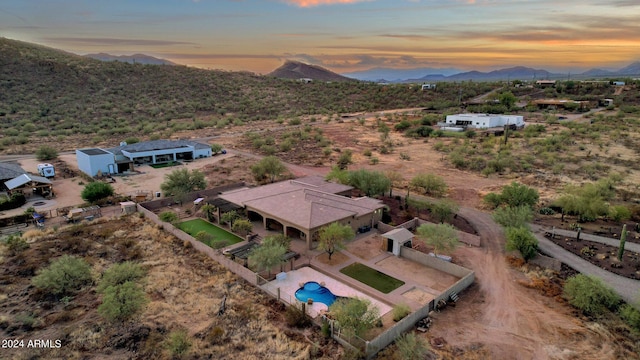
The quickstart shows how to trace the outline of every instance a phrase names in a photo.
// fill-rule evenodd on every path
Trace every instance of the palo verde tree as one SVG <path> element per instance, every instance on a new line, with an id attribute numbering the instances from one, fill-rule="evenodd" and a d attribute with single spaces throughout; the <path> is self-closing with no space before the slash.
<path id="1" fill-rule="evenodd" d="M 349 171 L 349 185 L 354 187 L 365 193 L 365 195 L 371 197 L 371 196 L 384 194 L 391 186 L 390 180 L 382 172 L 376 171 L 371 171 L 363 169 Z"/>
<path id="2" fill-rule="evenodd" d="M 325 176 L 325 180 L 330 181 L 334 180 L 341 184 L 345 184 L 343 185 L 349 184 L 350 178 L 350 173 L 349 171 L 345 169 L 341 169 L 337 166 L 332 166 L 331 171 Z"/>
<path id="3" fill-rule="evenodd" d="M 446 192 L 447 186 L 443 178 L 434 174 L 427 173 L 423 173 L 415 176 L 410 182 L 410 186 L 416 189 L 420 189 L 425 195 L 436 197 L 442 197 Z"/>
<path id="4" fill-rule="evenodd" d="M 215 143 L 213 144 L 211 144 L 211 149 L 213 154 L 215 155 L 219 153 L 223 150 L 223 146 L 219 144 Z"/>
<path id="5" fill-rule="evenodd" d="M 533 220 L 533 211 L 531 207 L 525 205 L 521 206 L 511 207 L 513 206 L 500 207 L 495 210 L 493 214 L 493 219 L 499 224 L 506 228 L 509 227 L 521 227 L 528 228 L 528 223 Z"/>
<path id="6" fill-rule="evenodd" d="M 327 252 L 330 260 L 335 251 L 344 248 L 344 242 L 352 239 L 356 236 L 353 230 L 349 225 L 345 225 L 335 222 L 322 228 L 319 232 L 319 242 L 318 249 Z"/>
<path id="7" fill-rule="evenodd" d="M 504 186 L 500 194 L 494 193 L 490 193 L 485 196 L 484 201 L 486 203 L 494 208 L 496 208 L 502 205 L 512 207 L 527 206 L 533 208 L 539 200 L 539 196 L 538 191 L 521 183 L 513 182 L 511 184 Z"/>
<path id="8" fill-rule="evenodd" d="M 166 196 L 180 196 L 194 191 L 206 189 L 207 184 L 204 173 L 198 170 L 194 170 L 190 171 L 186 168 L 182 168 L 173 171 L 165 176 L 165 180 L 160 186 L 161 190 L 165 193 Z"/>
<path id="9" fill-rule="evenodd" d="M 426 245 L 433 246 L 435 254 L 442 253 L 451 253 L 459 244 L 457 230 L 452 226 L 448 224 L 424 224 L 417 227 L 416 234 L 419 240 L 423 241 Z"/>
<path id="10" fill-rule="evenodd" d="M 430 203 L 428 208 L 432 215 L 436 218 L 439 223 L 443 223 L 451 219 L 459 210 L 459 206 L 454 202 L 450 200 L 446 199 L 445 200 L 437 201 Z"/>
<path id="11" fill-rule="evenodd" d="M 379 317 L 379 312 L 378 308 L 372 305 L 369 300 L 356 297 L 344 297 L 336 300 L 329 308 L 330 314 L 336 319 L 343 330 L 354 335 L 361 336 L 367 331 L 373 328 Z"/>
<path id="12" fill-rule="evenodd" d="M 392 171 L 389 171 L 385 172 L 386 177 L 388 178 L 390 182 L 389 191 L 389 197 L 392 197 L 393 190 L 393 186 L 398 184 L 403 180 L 403 176 L 399 172 L 391 170 Z"/>
<path id="13" fill-rule="evenodd" d="M 240 215 L 234 210 L 232 210 L 222 214 L 220 217 L 220 221 L 229 225 L 230 228 L 232 228 L 233 224 L 236 220 L 240 219 Z"/>
<path id="14" fill-rule="evenodd" d="M 267 156 L 252 166 L 251 165 L 251 170 L 255 180 L 259 182 L 267 180 L 268 182 L 272 183 L 279 177 L 287 171 L 286 167 L 277 157 L 273 156 Z"/>
<path id="15" fill-rule="evenodd" d="M 267 237 L 260 246 L 253 248 L 248 258 L 249 265 L 258 269 L 258 271 L 262 271 L 267 270 L 270 277 L 271 273 L 271 269 L 283 262 L 283 257 L 287 250 L 283 244 L 273 237 Z"/>
<path id="16" fill-rule="evenodd" d="M 58 157 L 58 151 L 54 148 L 50 146 L 41 146 L 36 152 L 35 154 L 37 159 L 41 161 L 50 160 L 54 159 Z"/>

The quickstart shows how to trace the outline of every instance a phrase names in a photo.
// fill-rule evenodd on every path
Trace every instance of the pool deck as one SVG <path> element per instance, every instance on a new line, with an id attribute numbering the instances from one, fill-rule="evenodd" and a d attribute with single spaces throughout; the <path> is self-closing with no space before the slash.
<path id="1" fill-rule="evenodd" d="M 389 312 L 391 308 L 397 304 L 406 304 L 414 311 L 421 308 L 437 297 L 447 288 L 457 282 L 459 278 L 404 258 L 400 258 L 379 248 L 380 246 L 374 239 L 379 234 L 375 231 L 363 234 L 357 234 L 356 238 L 347 244 L 347 248 L 340 251 L 344 260 L 329 264 L 319 259 L 327 254 L 317 250 L 307 250 L 305 241 L 296 239 L 291 242 L 291 250 L 303 255 L 293 263 L 295 270 L 286 273 L 286 279 L 272 281 L 262 286 L 266 290 L 275 295 L 280 287 L 280 299 L 291 304 L 298 301 L 295 297 L 295 291 L 300 288 L 300 284 L 309 281 L 324 282 L 326 287 L 338 296 L 358 296 L 368 299 L 379 307 L 381 316 Z M 381 292 L 344 274 L 340 273 L 340 269 L 357 262 L 405 282 L 405 284 L 387 294 Z M 310 316 L 315 317 L 327 311 L 327 306 L 321 303 L 315 303 L 307 307 Z M 371 250 L 366 256 L 358 255 L 349 251 L 350 244 L 357 242 Z M 276 232 L 261 230 L 263 237 Z"/>
<path id="2" fill-rule="evenodd" d="M 335 296 L 354 297 L 368 299 L 373 305 L 377 307 L 381 316 L 387 313 L 391 310 L 391 306 L 364 293 L 355 289 L 350 285 L 344 283 L 328 275 L 326 275 L 310 267 L 303 267 L 299 269 L 287 272 L 285 279 L 277 279 L 263 285 L 262 288 L 274 294 L 277 293 L 277 288 L 280 288 L 280 297 L 290 304 L 296 303 L 298 301 L 295 297 L 295 293 L 300 287 L 300 285 L 310 281 L 315 281 L 319 283 L 324 283 L 324 286 L 330 290 Z M 313 319 L 326 312 L 328 308 L 325 304 L 318 302 L 314 302 L 311 306 L 307 305 L 307 312 Z"/>

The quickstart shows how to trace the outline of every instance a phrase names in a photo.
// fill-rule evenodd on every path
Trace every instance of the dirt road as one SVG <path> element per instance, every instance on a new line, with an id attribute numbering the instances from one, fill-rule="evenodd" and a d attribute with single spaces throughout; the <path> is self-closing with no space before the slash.
<path id="1" fill-rule="evenodd" d="M 518 279 L 525 280 L 524 275 L 510 268 L 506 262 L 503 248 L 504 236 L 500 227 L 494 222 L 489 214 L 470 208 L 461 208 L 459 213 L 475 226 L 481 236 L 482 248 L 460 247 L 453 255 L 461 264 L 474 270 L 479 288 L 464 294 L 456 309 L 436 314 L 434 318 L 437 325 L 433 327 L 432 336 L 443 338 L 449 343 L 459 347 L 471 347 L 475 344 L 483 344 L 494 359 L 530 359 L 573 358 L 615 358 L 615 350 L 591 336 L 591 331 L 587 329 L 569 312 L 569 308 L 557 302 L 519 284 Z"/>

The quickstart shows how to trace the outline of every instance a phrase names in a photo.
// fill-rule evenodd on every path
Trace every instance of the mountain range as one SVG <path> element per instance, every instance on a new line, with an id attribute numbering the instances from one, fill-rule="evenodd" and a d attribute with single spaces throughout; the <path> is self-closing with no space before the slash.
<path id="1" fill-rule="evenodd" d="M 365 81 L 388 82 L 417 82 L 440 81 L 465 81 L 469 80 L 480 81 L 515 80 L 566 79 L 570 78 L 575 79 L 581 79 L 601 77 L 617 77 L 640 76 L 640 60 L 618 70 L 593 69 L 580 73 L 573 74 L 561 73 L 553 73 L 543 69 L 536 69 L 528 67 L 519 66 L 496 70 L 488 72 L 472 71 L 465 72 L 452 68 L 441 69 L 433 68 L 403 69 L 377 68 L 362 71 L 346 73 L 342 75 Z"/>
<path id="2" fill-rule="evenodd" d="M 95 54 L 88 54 L 83 56 L 90 58 L 103 61 L 117 61 L 129 63 L 135 63 L 151 65 L 176 65 L 176 64 L 166 59 L 162 59 L 147 55 L 143 54 L 124 55 L 118 56 L 105 53 L 99 53 Z"/>

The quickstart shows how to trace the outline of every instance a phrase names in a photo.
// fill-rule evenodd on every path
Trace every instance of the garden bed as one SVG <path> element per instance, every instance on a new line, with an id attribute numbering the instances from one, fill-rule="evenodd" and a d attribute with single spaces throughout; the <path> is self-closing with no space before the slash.
<path id="1" fill-rule="evenodd" d="M 625 251 L 621 262 L 617 260 L 618 247 L 611 246 L 586 240 L 582 240 L 578 241 L 574 238 L 559 236 L 553 238 L 550 236 L 545 236 L 549 239 L 566 250 L 580 257 L 601 268 L 616 274 L 622 276 L 632 279 L 640 280 L 640 254 L 630 251 Z"/>

